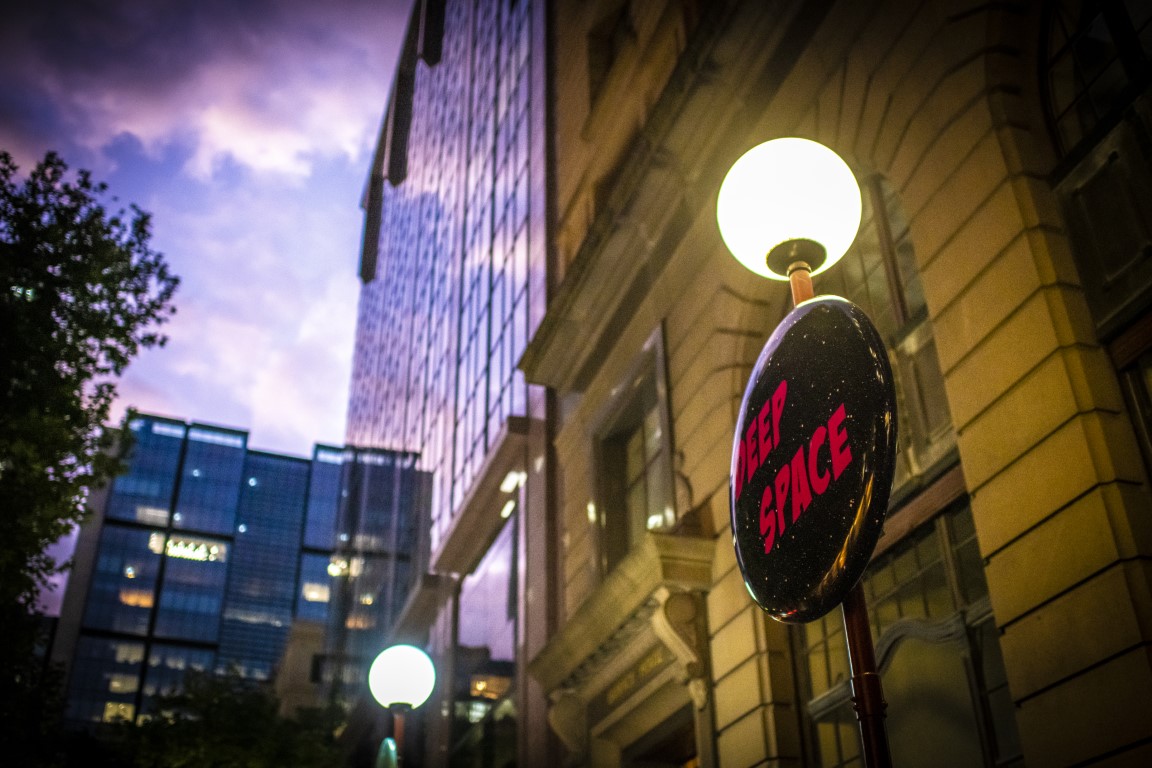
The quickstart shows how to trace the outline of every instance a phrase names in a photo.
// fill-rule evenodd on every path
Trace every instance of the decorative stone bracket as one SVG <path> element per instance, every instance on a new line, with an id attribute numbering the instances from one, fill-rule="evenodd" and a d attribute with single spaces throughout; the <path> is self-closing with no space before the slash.
<path id="1" fill-rule="evenodd" d="M 650 532 L 585 601 L 529 665 L 529 672 L 549 695 L 548 723 L 568 749 L 575 764 L 582 764 L 592 746 L 592 733 L 602 721 L 605 693 L 618 675 L 629 671 L 629 665 L 642 664 L 653 643 L 665 649 L 667 681 L 684 683 L 695 707 L 702 711 L 708 704 L 708 649 L 704 595 L 711 584 L 711 562 L 715 543 L 707 537 Z"/>
<path id="2" fill-rule="evenodd" d="M 547 716 L 549 725 L 572 754 L 581 757 L 586 753 L 588 739 L 586 704 L 580 696 L 570 689 L 559 689 L 550 696 L 551 703 Z"/>
<path id="3" fill-rule="evenodd" d="M 707 650 L 707 635 L 703 620 L 705 613 L 703 597 L 700 593 L 680 590 L 674 591 L 665 586 L 658 589 L 655 595 L 658 605 L 650 619 L 654 632 L 676 657 L 680 681 L 686 684 L 696 710 L 703 710 L 707 704 L 708 693 Z"/>

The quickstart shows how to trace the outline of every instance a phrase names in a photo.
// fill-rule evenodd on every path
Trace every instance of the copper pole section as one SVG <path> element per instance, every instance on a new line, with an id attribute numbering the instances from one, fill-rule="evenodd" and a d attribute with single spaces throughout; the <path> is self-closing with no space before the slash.
<path id="1" fill-rule="evenodd" d="M 396 745 L 397 757 L 397 761 L 399 765 L 403 765 L 405 761 L 404 756 L 404 735 L 405 713 L 412 708 L 405 705 L 394 704 L 390 708 L 393 718 L 393 739 Z"/>
<path id="2" fill-rule="evenodd" d="M 788 269 L 788 276 L 794 305 L 814 297 L 814 289 L 810 274 L 811 268 L 806 262 L 798 261 L 791 264 Z"/>
<path id="3" fill-rule="evenodd" d="M 886 705 L 876 664 L 874 647 L 868 620 L 866 601 L 861 584 L 857 582 L 841 604 L 850 663 L 852 698 L 863 745 L 864 763 L 867 768 L 892 768 L 891 755 L 884 721 Z M 794 304 L 813 298 L 814 290 L 808 264 L 799 260 L 788 267 L 788 275 Z"/>
<path id="4" fill-rule="evenodd" d="M 864 594 L 861 584 L 857 582 L 841 604 L 850 663 L 852 698 L 863 744 L 864 762 L 868 768 L 890 768 L 892 764 L 891 755 L 884 721 L 886 705 L 878 672 Z"/>

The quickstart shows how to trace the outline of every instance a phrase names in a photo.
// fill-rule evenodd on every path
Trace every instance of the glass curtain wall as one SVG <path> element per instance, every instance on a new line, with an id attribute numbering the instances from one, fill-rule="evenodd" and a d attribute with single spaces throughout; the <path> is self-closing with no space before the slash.
<path id="1" fill-rule="evenodd" d="M 125 473 L 112 482 L 100 528 L 88 535 L 98 536 L 96 555 L 70 674 L 67 717 L 74 722 L 96 723 L 147 716 L 155 711 L 157 697 L 177 691 L 187 671 L 233 671 L 257 680 L 268 680 L 282 653 L 290 625 L 297 618 L 325 620 L 332 581 L 329 571 L 339 498 L 342 449 L 316 447 L 315 460 L 247 451 L 245 432 L 142 416 L 130 425 L 134 439 Z"/>
<path id="2" fill-rule="evenodd" d="M 515 651 L 517 621 L 516 552 L 517 515 L 513 513 L 475 571 L 463 580 L 460 588 L 458 636 L 456 650 L 456 688 L 453 709 L 452 753 L 449 763 L 455 768 L 482 768 L 505 765 L 516 760 L 516 734 L 517 712 L 513 694 L 516 670 Z"/>
<path id="3" fill-rule="evenodd" d="M 412 89 L 412 122 L 407 134 L 407 178 L 383 186 L 380 216 L 379 264 L 374 278 L 362 286 L 347 442 L 399 448 L 420 453 L 420 468 L 433 474 L 431 547 L 436 548 L 508 416 L 527 414 L 527 386 L 516 366 L 531 331 L 530 304 L 545 297 L 532 294 L 533 270 L 543 275 L 542 244 L 530 244 L 530 78 L 532 2 L 492 3 L 476 0 L 448 0 L 444 4 L 443 55 L 435 65 L 417 64 Z"/>
<path id="4" fill-rule="evenodd" d="M 545 211 L 531 209 L 544 190 L 543 148 L 532 145 L 542 101 L 535 103 L 536 83 L 542 83 L 543 50 L 536 50 L 535 30 L 542 4 L 533 0 L 495 3 L 484 0 L 423 0 L 417 4 L 388 112 L 389 129 L 382 145 L 380 196 L 367 216 L 379 238 L 365 246 L 376 260 L 363 275 L 346 440 L 351 444 L 401 449 L 418 455 L 418 468 L 430 476 L 428 548 L 437 552 L 511 418 L 528 416 L 530 389 L 516 365 L 542 313 L 545 281 L 545 243 L 530 236 L 534 221 L 541 222 Z M 450 662 L 466 655 L 447 608 L 432 630 L 432 651 L 438 661 Z M 478 703 L 469 691 L 460 690 L 458 701 L 467 709 Z M 395 123 L 410 102 L 410 123 Z M 392 153 L 403 152 L 405 163 L 393 163 Z M 340 568 L 370 567 L 350 560 Z M 444 701 L 448 721 L 456 705 Z M 435 16 L 443 26 L 423 22 Z"/>
<path id="5" fill-rule="evenodd" d="M 226 594 L 227 607 L 224 612 L 217 666 L 219 672 L 233 667 L 244 676 L 262 680 L 269 679 L 283 649 L 293 617 L 300 552 L 298 547 L 285 547 L 284 542 L 300 542 L 310 463 L 303 459 L 250 452 L 245 463 L 232 556 L 233 562 Z"/>
<path id="6" fill-rule="evenodd" d="M 344 472 L 337 524 L 337 548 L 325 567 L 330 578 L 327 615 L 328 625 L 326 652 L 335 664 L 325 673 L 334 697 L 349 704 L 364 691 L 367 666 L 384 647 L 383 643 L 407 596 L 411 577 L 410 563 L 417 545 L 416 522 L 426 498 L 426 476 L 415 469 L 416 456 L 390 451 L 347 449 L 343 466 Z M 315 570 L 301 578 L 299 606 L 317 602 L 319 583 Z M 306 558 L 305 567 L 318 570 L 320 561 Z"/>

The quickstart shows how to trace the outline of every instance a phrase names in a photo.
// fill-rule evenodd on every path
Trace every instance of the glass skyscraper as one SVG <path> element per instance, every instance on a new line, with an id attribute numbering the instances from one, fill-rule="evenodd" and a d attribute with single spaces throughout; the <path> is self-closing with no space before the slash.
<path id="1" fill-rule="evenodd" d="M 311 459 L 250 450 L 244 431 L 144 415 L 130 422 L 132 444 L 125 472 L 93 496 L 93 516 L 82 529 L 53 657 L 69 661 L 67 719 L 82 723 L 132 720 L 155 712 L 157 697 L 178 689 L 186 671 L 232 672 L 259 682 L 273 678 L 294 620 L 344 624 L 346 610 L 332 608 L 348 573 L 340 570 L 342 544 L 354 538 L 337 526 L 349 515 L 341 503 L 350 496 L 345 467 L 358 462 L 357 450 L 317 445 Z M 396 478 L 370 476 L 364 484 L 359 472 L 351 473 L 364 488 L 351 495 L 390 494 Z M 366 505 L 360 511 L 382 528 L 396 528 L 384 517 L 396 515 L 396 505 Z M 389 547 L 376 547 L 378 561 L 385 562 L 401 549 L 392 541 Z M 402 469 L 405 465 L 386 452 L 373 452 L 377 459 Z M 391 565 L 388 578 L 404 568 Z"/>
<path id="2" fill-rule="evenodd" d="M 549 559 L 555 552 L 545 512 L 550 477 L 545 390 L 528 384 L 516 366 L 544 313 L 548 288 L 548 251 L 546 243 L 545 4 L 533 1 L 419 0 L 414 7 L 367 185 L 359 312 L 346 441 L 410 452 L 431 481 L 428 518 L 420 528 L 421 554 L 392 639 L 422 644 L 431 652 L 441 682 L 433 701 L 421 708 L 426 765 L 463 764 L 482 752 L 503 760 L 542 752 L 527 742 L 547 735 L 544 704 L 525 674 L 526 664 L 547 633 Z"/>
<path id="3" fill-rule="evenodd" d="M 386 645 L 387 635 L 402 609 L 410 586 L 417 545 L 417 526 L 425 519 L 428 491 L 427 474 L 417 471 L 415 454 L 383 450 L 347 448 L 343 455 L 342 479 L 333 556 L 323 563 L 324 572 L 333 578 L 325 638 L 325 662 L 321 673 L 328 697 L 349 706 L 366 690 L 368 666 Z M 310 566 L 319 572 L 322 562 L 317 558 Z"/>

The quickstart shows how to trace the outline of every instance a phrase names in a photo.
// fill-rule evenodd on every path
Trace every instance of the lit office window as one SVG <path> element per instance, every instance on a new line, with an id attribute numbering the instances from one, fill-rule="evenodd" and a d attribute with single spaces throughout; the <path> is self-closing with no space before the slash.
<path id="1" fill-rule="evenodd" d="M 308 553 L 301 556 L 300 590 L 296 601 L 295 618 L 323 622 L 327 620 L 333 578 L 329 573 L 330 557 L 323 555 Z"/>
<path id="2" fill-rule="evenodd" d="M 144 651 L 143 643 L 81 634 L 78 640 L 71 670 L 69 685 L 67 717 L 72 720 L 99 722 L 110 722 L 120 719 L 131 721 L 136 712 L 136 702 Z"/>
<path id="3" fill-rule="evenodd" d="M 142 692 L 141 715 L 148 715 L 156 713 L 158 698 L 177 694 L 182 690 L 185 676 L 188 672 L 208 672 L 212 670 L 215 653 L 208 649 L 166 644 L 154 644 L 150 649 L 144 671 L 144 682 Z"/>
<path id="4" fill-rule="evenodd" d="M 164 537 L 159 533 L 107 524 L 101 534 L 97 558 L 84 614 L 84 626 L 88 627 L 136 635 L 147 635 L 153 605 L 160 558 L 158 552 L 150 546 L 154 536 Z"/>
<path id="5" fill-rule="evenodd" d="M 185 430 L 185 425 L 141 417 L 132 422 L 128 439 L 132 441 L 132 447 L 127 458 L 127 471 L 113 480 L 106 515 L 109 519 L 128 520 L 161 527 L 167 525 L 175 487 L 175 481 Z"/>

